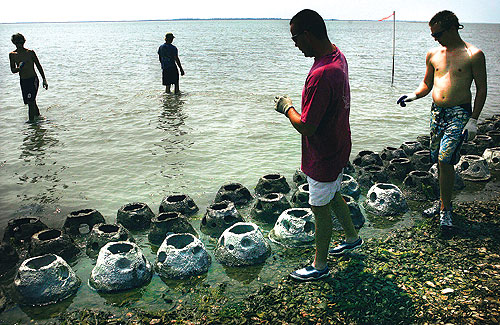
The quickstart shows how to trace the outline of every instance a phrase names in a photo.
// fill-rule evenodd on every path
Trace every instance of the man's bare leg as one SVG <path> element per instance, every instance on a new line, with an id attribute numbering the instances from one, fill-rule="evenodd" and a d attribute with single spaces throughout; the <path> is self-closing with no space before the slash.
<path id="1" fill-rule="evenodd" d="M 454 166 L 449 164 L 444 163 L 440 161 L 438 164 L 439 166 L 439 178 L 440 190 L 441 206 L 441 210 L 450 210 L 451 206 L 451 202 L 455 177 Z"/>
<path id="2" fill-rule="evenodd" d="M 313 205 L 311 208 L 315 217 L 315 236 L 316 252 L 314 261 L 313 266 L 319 270 L 323 270 L 327 265 L 327 258 L 329 246 L 331 240 L 333 223 L 331 216 L 331 210 L 330 203 L 326 204 L 328 205 L 318 207 Z"/>
<path id="3" fill-rule="evenodd" d="M 345 233 L 345 240 L 347 243 L 351 243 L 355 242 L 358 238 L 358 233 L 353 224 L 349 208 L 347 204 L 340 193 L 338 191 L 331 202 L 332 208 Z"/>
<path id="4" fill-rule="evenodd" d="M 32 102 L 28 102 L 28 106 L 29 110 L 28 112 L 29 116 L 29 121 L 32 122 L 41 115 L 40 114 L 40 113 L 37 105 L 35 101 L 30 101 Z"/>

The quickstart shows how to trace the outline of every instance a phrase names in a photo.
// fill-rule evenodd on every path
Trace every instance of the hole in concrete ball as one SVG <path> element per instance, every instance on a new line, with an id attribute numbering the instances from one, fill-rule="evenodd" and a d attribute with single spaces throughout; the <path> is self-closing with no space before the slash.
<path id="1" fill-rule="evenodd" d="M 301 210 L 291 210 L 287 213 L 290 215 L 298 218 L 302 218 L 307 215 L 307 211 Z"/>
<path id="2" fill-rule="evenodd" d="M 203 249 L 199 246 L 197 246 L 193 248 L 193 254 L 196 255 Z"/>
<path id="3" fill-rule="evenodd" d="M 96 251 L 99 250 L 99 246 L 97 242 L 93 242 L 91 246 L 92 250 Z"/>
<path id="4" fill-rule="evenodd" d="M 371 202 L 375 202 L 377 198 L 377 194 L 374 192 L 373 191 L 370 195 L 370 200 Z"/>
<path id="5" fill-rule="evenodd" d="M 228 205 L 225 203 L 218 203 L 213 205 L 210 207 L 214 210 L 223 210 L 228 208 Z"/>
<path id="6" fill-rule="evenodd" d="M 315 228 L 315 227 L 314 223 L 307 221 L 304 226 L 304 231 L 308 233 L 313 231 Z"/>
<path id="7" fill-rule="evenodd" d="M 180 202 L 187 198 L 186 197 L 185 195 L 174 195 L 167 198 L 168 203 L 169 202 Z"/>
<path id="8" fill-rule="evenodd" d="M 224 216 L 224 222 L 227 224 L 231 224 L 236 222 L 237 220 L 234 216 L 230 215 L 226 215 L 228 216 Z"/>
<path id="9" fill-rule="evenodd" d="M 278 174 L 270 174 L 263 176 L 264 179 L 273 180 L 279 179 L 280 177 L 280 175 Z"/>
<path id="10" fill-rule="evenodd" d="M 232 228 L 231 227 L 231 232 L 235 234 L 242 234 L 250 232 L 254 230 L 254 228 L 252 225 L 248 225 L 242 224 L 243 225 L 238 225 Z"/>
<path id="11" fill-rule="evenodd" d="M 132 245 L 131 245 L 127 243 L 117 243 L 109 246 L 108 248 L 111 253 L 116 254 L 124 253 L 128 252 L 132 249 Z"/>
<path id="12" fill-rule="evenodd" d="M 234 191 L 238 189 L 239 187 L 238 185 L 234 184 L 229 184 L 224 186 L 224 190 L 229 191 Z"/>
<path id="13" fill-rule="evenodd" d="M 177 249 L 181 249 L 185 247 L 194 241 L 193 237 L 188 235 L 180 234 L 178 235 L 174 235 L 169 237 L 167 241 L 167 245 L 169 245 L 173 246 Z"/>
<path id="14" fill-rule="evenodd" d="M 60 268 L 59 266 L 58 272 L 57 272 L 60 279 L 64 280 L 68 278 L 69 276 L 69 271 L 67 267 L 63 266 L 61 266 Z"/>
<path id="15" fill-rule="evenodd" d="M 253 243 L 253 241 L 247 237 L 246 237 L 242 239 L 241 243 L 242 247 L 247 248 L 247 247 L 251 247 Z"/>
<path id="16" fill-rule="evenodd" d="M 131 263 L 131 261 L 125 258 L 120 258 L 116 263 L 115 265 L 119 268 L 122 269 L 126 269 L 130 267 Z"/>
<path id="17" fill-rule="evenodd" d="M 163 212 L 158 215 L 158 219 L 159 221 L 163 221 L 176 218 L 177 217 L 177 213 L 173 212 Z"/>
<path id="18" fill-rule="evenodd" d="M 162 251 L 162 253 L 161 251 L 158 255 L 158 260 L 161 264 L 162 263 L 166 260 L 166 253 Z"/>
<path id="19" fill-rule="evenodd" d="M 228 246 L 229 251 L 230 250 L 234 250 L 234 246 L 231 244 L 229 245 Z"/>
<path id="20" fill-rule="evenodd" d="M 59 237 L 63 233 L 59 230 L 55 229 L 52 229 L 41 232 L 38 236 L 38 238 L 43 241 L 46 241 L 54 239 Z"/>
<path id="21" fill-rule="evenodd" d="M 142 204 L 131 204 L 126 206 L 125 206 L 123 210 L 126 211 L 135 211 L 140 209 L 144 207 L 143 206 Z"/>
<path id="22" fill-rule="evenodd" d="M 265 198 L 270 200 L 274 200 L 278 198 L 278 194 L 274 193 L 269 193 L 271 194 L 268 194 L 264 196 Z"/>
<path id="23" fill-rule="evenodd" d="M 101 232 L 106 233 L 114 233 L 118 232 L 119 228 L 118 226 L 114 225 L 102 225 L 98 228 Z"/>
<path id="24" fill-rule="evenodd" d="M 27 266 L 32 269 L 37 270 L 49 265 L 56 260 L 56 256 L 52 255 L 45 255 L 43 256 L 37 257 L 31 260 L 27 263 Z"/>

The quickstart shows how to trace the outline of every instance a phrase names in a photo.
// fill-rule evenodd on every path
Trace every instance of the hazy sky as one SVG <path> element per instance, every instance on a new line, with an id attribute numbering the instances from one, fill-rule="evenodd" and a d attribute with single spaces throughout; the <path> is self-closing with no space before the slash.
<path id="1" fill-rule="evenodd" d="M 436 12 L 446 9 L 455 12 L 461 22 L 473 22 L 500 23 L 500 0 L 392 0 L 313 0 L 307 1 L 285 0 L 144 0 L 137 1 L 117 0 L 88 0 L 82 1 L 60 0 L 24 0 L 18 3 L 12 0 L 7 7 L 5 3 L 0 12 L 0 23 L 25 22 L 119 20 L 145 20 L 189 18 L 283 18 L 288 19 L 301 9 L 308 8 L 316 10 L 326 19 L 358 20 L 376 20 L 388 16 L 395 10 L 397 20 L 404 20 L 428 21 Z"/>

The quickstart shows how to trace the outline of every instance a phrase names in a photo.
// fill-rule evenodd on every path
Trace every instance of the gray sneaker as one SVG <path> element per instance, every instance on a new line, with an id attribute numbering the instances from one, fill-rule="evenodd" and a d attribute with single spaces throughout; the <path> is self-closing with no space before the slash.
<path id="1" fill-rule="evenodd" d="M 441 210 L 440 213 L 440 226 L 442 231 L 448 231 L 452 229 L 453 228 L 452 219 L 452 211 L 445 210 Z"/>

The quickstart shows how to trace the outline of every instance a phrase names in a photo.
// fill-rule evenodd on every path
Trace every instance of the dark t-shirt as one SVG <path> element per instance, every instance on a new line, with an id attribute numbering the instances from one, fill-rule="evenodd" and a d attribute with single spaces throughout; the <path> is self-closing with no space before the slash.
<path id="1" fill-rule="evenodd" d="M 176 66 L 175 59 L 178 55 L 178 51 L 176 47 L 174 45 L 165 43 L 159 47 L 158 52 L 159 55 L 162 68 L 163 69 L 171 68 Z"/>
<path id="2" fill-rule="evenodd" d="M 307 77 L 302 94 L 302 102 L 301 121 L 306 124 L 312 124 L 318 128 L 312 136 L 302 136 L 302 164 L 301 168 L 306 175 L 319 182 L 328 182 L 335 181 L 342 170 L 347 165 L 351 149 L 351 136 L 349 120 L 350 106 L 350 89 L 348 73 L 348 64 L 343 54 L 336 48 L 334 52 L 321 58 L 316 59 Z"/>

